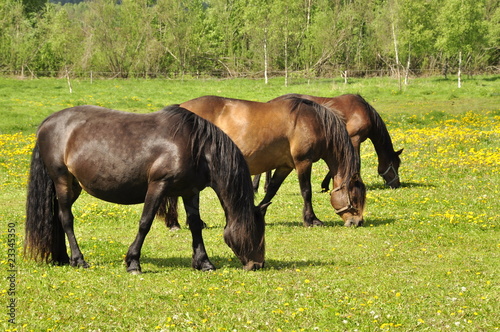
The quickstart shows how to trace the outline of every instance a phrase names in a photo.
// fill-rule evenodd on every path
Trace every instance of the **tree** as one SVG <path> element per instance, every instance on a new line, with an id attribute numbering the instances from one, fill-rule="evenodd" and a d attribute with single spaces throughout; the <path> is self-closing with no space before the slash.
<path id="1" fill-rule="evenodd" d="M 203 18 L 202 16 L 203 4 L 197 0 L 184 3 L 176 0 L 159 0 L 153 9 L 156 13 L 157 27 L 157 37 L 165 55 L 161 59 L 163 68 L 168 68 L 174 71 L 179 71 L 183 73 L 190 70 L 196 70 L 200 68 L 200 54 L 202 50 L 203 31 L 202 26 Z"/>
<path id="2" fill-rule="evenodd" d="M 436 43 L 437 48 L 443 52 L 448 57 L 454 55 L 458 55 L 458 87 L 461 88 L 461 78 L 463 55 L 465 54 L 467 58 L 479 49 L 484 44 L 486 32 L 484 21 L 484 0 L 445 0 L 438 17 L 438 24 L 437 29 L 438 35 Z"/>
<path id="3" fill-rule="evenodd" d="M 436 18 L 436 14 L 439 3 L 438 1 L 433 2 L 425 1 L 401 1 L 398 14 L 398 25 L 400 29 L 399 35 L 402 55 L 406 59 L 405 78 L 407 84 L 409 72 L 412 66 L 412 60 L 414 64 L 419 61 L 423 61 L 428 56 L 435 53 L 434 45 L 435 35 L 435 27 L 433 23 Z"/>
<path id="4" fill-rule="evenodd" d="M 34 75 L 33 67 L 34 61 L 44 41 L 39 38 L 35 17 L 26 17 L 24 14 L 24 8 L 20 2 L 7 0 L 0 7 L 0 62 L 1 66 L 10 71 L 18 72 L 22 78 L 25 74 L 25 70 L 29 71 Z"/>
<path id="5" fill-rule="evenodd" d="M 127 77 L 133 74 L 143 73 L 148 66 L 144 64 L 148 57 L 147 49 L 152 37 L 150 12 L 147 0 L 136 1 L 130 0 L 123 0 L 120 5 L 104 0 L 96 0 L 89 3 L 89 12 L 85 22 L 87 33 L 87 47 L 91 47 L 92 59 L 93 65 L 113 72 L 122 77 Z"/>
<path id="6" fill-rule="evenodd" d="M 489 56 L 489 62 L 498 68 L 498 66 L 500 63 L 500 7 L 497 0 L 496 5 L 489 10 L 490 14 L 487 18 L 488 33 L 487 38 L 487 49 Z"/>
<path id="7" fill-rule="evenodd" d="M 22 3 L 24 8 L 24 12 L 27 17 L 29 17 L 38 13 L 42 12 L 46 5 L 50 1 L 46 0 L 22 0 Z"/>
<path id="8" fill-rule="evenodd" d="M 260 68 L 263 70 L 265 81 L 267 84 L 269 63 L 268 49 L 270 16 L 270 8 L 267 0 L 249 0 L 245 9 L 244 16 L 244 29 L 245 37 L 248 41 L 248 53 L 251 59 L 255 59 L 255 62 L 261 64 Z"/>

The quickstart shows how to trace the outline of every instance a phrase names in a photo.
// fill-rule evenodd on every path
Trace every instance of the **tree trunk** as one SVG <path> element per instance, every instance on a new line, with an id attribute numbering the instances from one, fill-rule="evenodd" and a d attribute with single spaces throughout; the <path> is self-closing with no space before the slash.
<path id="1" fill-rule="evenodd" d="M 267 44 L 267 29 L 265 30 L 264 41 L 264 70 L 265 84 L 268 84 L 268 63 Z"/>
<path id="2" fill-rule="evenodd" d="M 284 58 L 285 66 L 285 85 L 287 88 L 288 84 L 288 37 L 287 32 L 285 36 L 284 52 L 285 60 Z"/>
<path id="3" fill-rule="evenodd" d="M 394 23 L 392 23 L 392 31 L 394 43 L 395 54 L 396 66 L 396 70 L 398 82 L 399 90 L 400 91 L 402 90 L 401 83 L 400 65 L 399 60 L 398 48 L 397 44 L 397 40 L 396 36 Z"/>
<path id="4" fill-rule="evenodd" d="M 458 68 L 458 75 L 457 73 L 458 79 L 458 88 L 461 88 L 461 72 L 462 56 L 462 51 L 459 51 L 459 55 Z"/>
<path id="5" fill-rule="evenodd" d="M 409 83 L 409 72 L 410 68 L 411 50 L 411 44 L 409 45 L 408 56 L 407 65 L 405 71 L 405 85 L 408 85 Z"/>

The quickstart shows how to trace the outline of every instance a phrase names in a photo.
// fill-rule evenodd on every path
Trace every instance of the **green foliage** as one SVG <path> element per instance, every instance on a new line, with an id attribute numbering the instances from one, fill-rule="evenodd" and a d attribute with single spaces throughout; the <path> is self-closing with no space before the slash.
<path id="1" fill-rule="evenodd" d="M 24 11 L 27 16 L 35 15 L 39 13 L 43 10 L 45 6 L 48 2 L 48 0 L 22 0 L 23 8 L 24 6 Z"/>
<path id="2" fill-rule="evenodd" d="M 268 72 L 277 74 L 293 72 L 306 77 L 334 77 L 346 71 L 350 72 L 349 76 L 377 73 L 391 73 L 396 66 L 395 41 L 399 46 L 400 63 L 408 63 L 407 71 L 416 73 L 437 71 L 446 58 L 456 55 L 459 47 L 468 56 L 467 67 L 478 72 L 484 71 L 488 66 L 496 66 L 498 61 L 498 2 L 462 0 L 368 1 L 295 1 L 191 0 L 182 2 L 171 0 L 112 1 L 98 0 L 60 4 L 31 1 L 42 6 L 26 15 L 22 1 L 6 0 L 0 4 L 0 69 L 9 74 L 24 76 L 84 75 L 92 71 L 97 75 L 117 77 L 194 75 L 234 77 L 261 74 L 266 67 Z"/>
<path id="3" fill-rule="evenodd" d="M 483 20 L 484 16 L 484 1 L 470 0 L 447 0 L 441 9 L 438 18 L 438 26 L 437 30 L 439 34 L 435 45 L 447 55 L 454 55 L 461 51 L 465 53 L 470 53 L 475 49 L 484 43 L 484 39 L 486 28 Z"/>

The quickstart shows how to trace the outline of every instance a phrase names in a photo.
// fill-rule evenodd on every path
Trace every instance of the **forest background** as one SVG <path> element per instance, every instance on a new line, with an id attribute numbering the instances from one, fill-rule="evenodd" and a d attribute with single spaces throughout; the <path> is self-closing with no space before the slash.
<path id="1" fill-rule="evenodd" d="M 411 75 L 485 74 L 498 73 L 500 60 L 500 0 L 268 0 L 126 0 L 116 1 L 104 0 L 60 2 L 41 0 L 3 0 L 0 4 L 0 74 L 9 76 L 102 77 L 224 77 L 261 77 L 276 76 L 285 77 L 285 83 L 294 77 L 344 77 L 346 81 L 351 77 L 396 75 L 402 80 Z"/>

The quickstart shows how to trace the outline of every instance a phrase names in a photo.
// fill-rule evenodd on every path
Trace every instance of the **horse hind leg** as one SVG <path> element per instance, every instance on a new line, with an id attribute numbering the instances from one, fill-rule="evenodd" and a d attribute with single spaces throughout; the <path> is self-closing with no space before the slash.
<path id="1" fill-rule="evenodd" d="M 259 184 L 260 184 L 261 174 L 256 174 L 253 179 L 252 183 L 255 194 L 256 193 L 258 192 Z"/>
<path id="2" fill-rule="evenodd" d="M 145 239 L 151 228 L 155 216 L 161 204 L 165 204 L 165 200 L 162 198 L 164 194 L 165 184 L 161 182 L 151 182 L 149 185 L 145 200 L 137 234 L 132 244 L 130 245 L 126 255 L 125 260 L 127 271 L 132 274 L 138 274 L 142 273 L 140 262 L 141 250 Z"/>
<path id="3" fill-rule="evenodd" d="M 252 182 L 255 194 L 256 192 L 257 194 L 260 182 L 260 181 L 262 174 L 258 174 L 256 175 L 255 175 Z M 265 176 L 264 188 L 264 192 L 268 192 L 267 191 L 272 175 L 271 171 L 266 171 Z"/>
<path id="4" fill-rule="evenodd" d="M 81 188 L 75 179 L 67 175 L 66 180 L 56 185 L 56 190 L 58 201 L 58 214 L 61 225 L 64 232 L 60 236 L 64 237 L 64 233 L 66 234 L 71 252 L 71 257 L 69 257 L 69 264 L 72 266 L 89 267 L 85 260 L 77 242 L 74 232 L 74 217 L 71 209 L 73 204 L 76 200 L 81 192 Z M 64 241 L 58 241 L 60 247 L 57 252 L 62 253 L 60 257 L 53 257 L 53 261 L 65 264 L 67 253 L 65 256 L 66 248 Z"/>

